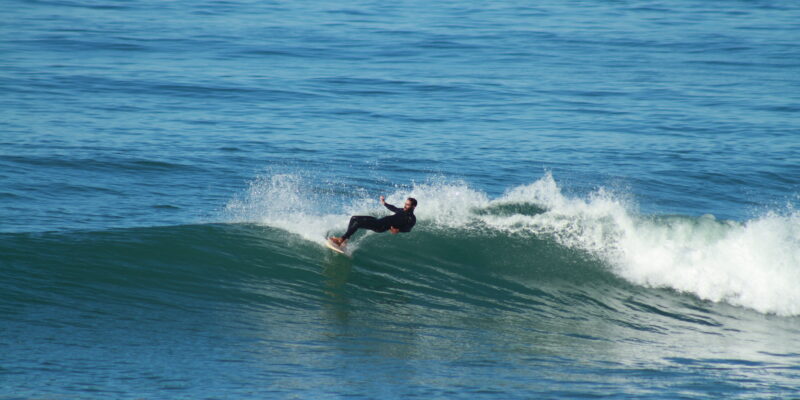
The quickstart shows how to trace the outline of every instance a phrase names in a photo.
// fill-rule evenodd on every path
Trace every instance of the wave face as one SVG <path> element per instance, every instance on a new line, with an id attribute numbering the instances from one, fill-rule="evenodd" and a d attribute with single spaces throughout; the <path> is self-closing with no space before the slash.
<path id="1" fill-rule="evenodd" d="M 800 213 L 790 210 L 782 214 L 772 213 L 744 222 L 717 220 L 712 214 L 699 217 L 677 216 L 650 216 L 637 214 L 635 205 L 627 196 L 601 188 L 583 198 L 565 195 L 550 173 L 530 184 L 512 188 L 494 199 L 462 182 L 432 181 L 397 190 L 386 198 L 389 203 L 401 204 L 410 195 L 421 202 L 416 213 L 420 222 L 414 236 L 423 231 L 432 240 L 447 237 L 485 242 L 491 237 L 497 244 L 492 251 L 499 257 L 507 258 L 512 242 L 521 264 L 534 264 L 544 250 L 534 245 L 543 241 L 599 263 L 602 269 L 635 284 L 652 288 L 665 288 L 693 295 L 701 299 L 749 308 L 763 313 L 790 316 L 800 315 L 800 263 Z M 350 202 L 337 202 L 333 193 L 312 189 L 300 175 L 279 174 L 256 180 L 246 193 L 228 204 L 226 211 L 231 221 L 258 223 L 282 229 L 312 242 L 318 242 L 328 234 L 342 231 L 349 215 L 360 214 L 382 215 L 382 209 L 373 198 L 364 196 Z M 363 242 L 371 233 L 350 245 L 357 251 Z M 413 252 L 421 246 L 421 239 L 414 239 Z"/>

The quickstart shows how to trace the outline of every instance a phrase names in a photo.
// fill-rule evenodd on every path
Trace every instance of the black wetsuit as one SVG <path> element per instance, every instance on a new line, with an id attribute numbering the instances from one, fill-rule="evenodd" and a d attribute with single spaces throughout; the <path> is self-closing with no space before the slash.
<path id="1" fill-rule="evenodd" d="M 371 216 L 352 216 L 346 233 L 341 238 L 347 241 L 359 228 L 368 229 L 377 232 L 384 232 L 393 226 L 401 231 L 399 232 L 410 232 L 416 221 L 412 208 L 409 212 L 384 202 L 385 207 L 396 214 L 384 217 L 379 219 Z"/>

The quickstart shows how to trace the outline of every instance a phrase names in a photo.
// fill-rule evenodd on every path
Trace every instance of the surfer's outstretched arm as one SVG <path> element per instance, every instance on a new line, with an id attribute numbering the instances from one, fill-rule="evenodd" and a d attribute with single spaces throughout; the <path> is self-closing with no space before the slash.
<path id="1" fill-rule="evenodd" d="M 384 203 L 384 206 L 391 211 L 396 213 L 402 211 L 402 209 L 388 203 Z"/>
<path id="2" fill-rule="evenodd" d="M 400 211 L 402 210 L 395 206 L 385 202 L 385 198 L 384 196 L 380 196 L 380 200 L 381 204 L 391 211 L 396 213 Z"/>

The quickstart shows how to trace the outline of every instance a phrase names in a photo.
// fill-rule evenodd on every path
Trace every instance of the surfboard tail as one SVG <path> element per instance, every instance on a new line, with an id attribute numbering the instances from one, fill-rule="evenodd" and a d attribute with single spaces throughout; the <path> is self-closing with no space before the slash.
<path id="1" fill-rule="evenodd" d="M 348 255 L 346 252 L 344 247 L 340 246 L 335 243 L 329 238 L 325 240 L 325 245 L 332 250 L 338 253 Z"/>

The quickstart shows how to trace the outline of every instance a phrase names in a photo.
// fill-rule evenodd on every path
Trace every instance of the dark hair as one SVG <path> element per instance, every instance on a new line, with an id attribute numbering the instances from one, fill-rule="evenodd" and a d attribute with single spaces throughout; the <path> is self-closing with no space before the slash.
<path id="1" fill-rule="evenodd" d="M 416 207 L 417 205 L 417 200 L 415 198 L 409 197 L 407 200 L 411 201 L 413 207 Z"/>

